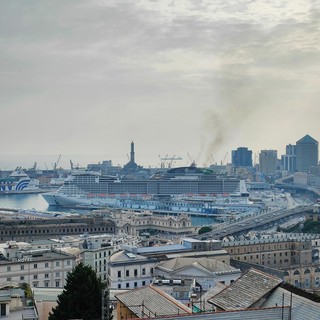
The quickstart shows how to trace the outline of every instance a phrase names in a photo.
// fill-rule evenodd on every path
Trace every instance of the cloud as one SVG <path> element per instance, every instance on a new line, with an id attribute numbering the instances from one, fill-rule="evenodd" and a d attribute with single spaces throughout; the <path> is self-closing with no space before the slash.
<path id="1" fill-rule="evenodd" d="M 98 153 L 103 148 L 121 151 L 133 137 L 141 141 L 141 149 L 149 151 L 148 162 L 160 153 L 179 154 L 189 152 L 202 163 L 208 164 L 213 152 L 218 160 L 239 143 L 258 150 L 264 144 L 279 148 L 290 142 L 292 136 L 297 134 L 293 128 L 299 122 L 299 135 L 308 129 L 300 125 L 302 104 L 313 118 L 317 112 L 319 73 L 319 5 L 314 1 L 297 0 L 293 1 L 281 0 L 274 4 L 267 1 L 231 0 L 173 1 L 121 1 L 61 1 L 47 2 L 32 0 L 27 3 L 13 0 L 0 4 L 3 17 L 0 22 L 0 57 L 1 61 L 0 98 L 0 109 L 4 132 L 12 132 L 12 122 L 25 133 L 23 142 L 14 132 L 9 143 L 5 136 L 0 137 L 0 143 L 7 152 L 37 152 L 40 147 L 45 153 L 84 152 Z M 287 134 L 282 137 L 283 120 L 278 117 L 288 117 Z M 262 116 L 272 120 L 261 121 Z M 49 126 L 57 129 L 45 131 Z M 295 114 L 290 113 L 290 108 L 295 109 Z M 47 132 L 44 140 L 42 132 Z"/>

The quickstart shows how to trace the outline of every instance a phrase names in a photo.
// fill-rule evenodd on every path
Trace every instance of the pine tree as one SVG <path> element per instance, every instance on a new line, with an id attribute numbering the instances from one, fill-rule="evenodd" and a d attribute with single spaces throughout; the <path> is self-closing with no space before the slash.
<path id="1" fill-rule="evenodd" d="M 58 297 L 58 304 L 49 315 L 49 320 L 57 320 L 80 319 L 86 320 L 101 319 L 102 301 L 101 296 L 103 285 L 100 278 L 90 266 L 86 266 L 82 263 L 80 263 L 70 272 L 68 273 L 63 292 Z"/>

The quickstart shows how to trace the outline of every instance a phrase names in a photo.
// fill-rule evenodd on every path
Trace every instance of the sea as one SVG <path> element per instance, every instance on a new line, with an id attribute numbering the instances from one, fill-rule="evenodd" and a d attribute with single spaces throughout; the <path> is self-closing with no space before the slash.
<path id="1" fill-rule="evenodd" d="M 30 210 L 34 209 L 39 211 L 62 212 L 70 212 L 71 209 L 74 213 L 75 211 L 74 209 L 63 208 L 58 206 L 49 206 L 47 202 L 44 199 L 41 194 L 13 194 L 11 195 L 0 195 L 0 208 L 6 208 L 25 209 Z M 215 224 L 216 222 L 214 218 L 210 216 L 192 216 L 192 226 L 202 226 Z M 76 212 L 80 214 L 88 213 L 88 210 L 78 209 L 77 208 Z"/>

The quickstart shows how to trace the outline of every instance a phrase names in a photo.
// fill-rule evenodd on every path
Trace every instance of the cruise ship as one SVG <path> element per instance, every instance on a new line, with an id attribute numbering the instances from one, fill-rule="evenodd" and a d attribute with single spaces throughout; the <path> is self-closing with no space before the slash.
<path id="1" fill-rule="evenodd" d="M 241 206 L 244 208 L 249 208 L 248 193 L 238 193 L 237 198 L 235 193 L 240 183 L 239 179 L 227 176 L 214 174 L 211 170 L 191 166 L 170 169 L 163 173 L 157 173 L 153 175 L 148 179 L 131 180 L 102 175 L 98 172 L 81 170 L 76 170 L 65 180 L 63 185 L 55 192 L 44 193 L 42 195 L 49 205 L 69 207 L 84 206 L 126 208 L 146 210 L 156 210 L 184 212 L 215 213 L 221 207 L 235 208 Z M 219 201 L 216 199 L 223 199 L 223 202 Z"/>
<path id="2" fill-rule="evenodd" d="M 36 179 L 30 179 L 30 177 L 22 170 L 18 168 L 12 172 L 8 177 L 4 178 L 0 178 L 0 194 L 6 194 L 29 193 L 38 192 L 39 190 L 39 181 Z"/>

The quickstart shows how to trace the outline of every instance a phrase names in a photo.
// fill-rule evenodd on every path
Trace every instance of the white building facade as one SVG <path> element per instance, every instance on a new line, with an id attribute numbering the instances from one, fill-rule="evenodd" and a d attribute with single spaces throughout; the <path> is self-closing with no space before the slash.
<path id="1" fill-rule="evenodd" d="M 120 251 L 113 254 L 110 258 L 108 266 L 108 284 L 110 288 L 115 289 L 132 289 L 142 287 L 151 284 L 153 280 L 155 267 L 158 263 L 158 260 L 154 258 L 147 258 L 130 252 L 124 251 Z"/>

